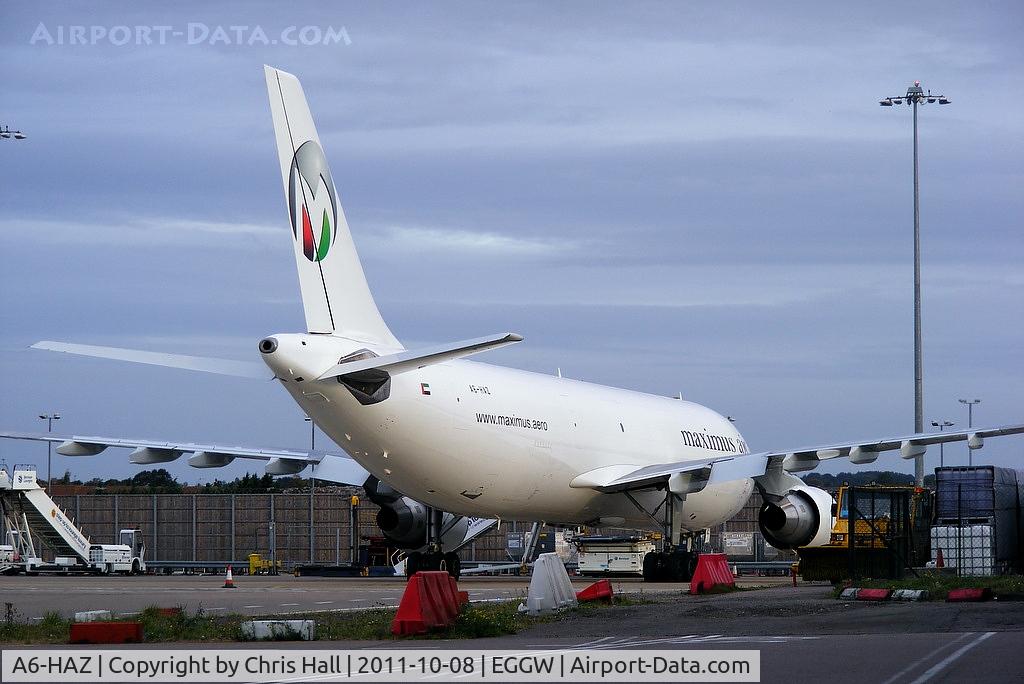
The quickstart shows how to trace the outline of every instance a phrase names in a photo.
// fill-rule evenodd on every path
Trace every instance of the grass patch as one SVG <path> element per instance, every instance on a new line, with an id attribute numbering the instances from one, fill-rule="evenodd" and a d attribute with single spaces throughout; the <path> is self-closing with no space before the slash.
<path id="1" fill-rule="evenodd" d="M 242 639 L 240 624 L 244 618 L 237 615 L 210 616 L 200 607 L 193 614 L 183 609 L 172 615 L 163 615 L 158 607 L 147 607 L 134 619 L 142 623 L 146 642 L 168 642 L 181 641 L 204 642 L 237 641 Z"/>
<path id="2" fill-rule="evenodd" d="M 537 624 L 571 619 L 576 616 L 593 616 L 613 606 L 634 606 L 655 603 L 642 597 L 615 597 L 614 604 L 591 602 L 580 604 L 577 608 L 534 617 L 518 611 L 519 601 L 476 603 L 464 607 L 453 627 L 424 634 L 420 639 L 468 639 L 492 637 L 514 634 Z M 185 642 L 231 642 L 244 641 L 241 629 L 241 622 L 253 619 L 279 619 L 275 616 L 210 615 L 201 608 L 193 612 L 183 610 L 169 615 L 154 607 L 149 607 L 136 616 L 114 621 L 138 621 L 143 624 L 145 643 Z M 395 609 L 372 609 L 363 611 L 290 615 L 289 619 L 312 619 L 316 621 L 316 640 L 321 641 L 354 640 L 392 640 L 391 624 L 395 614 Z M 23 622 L 14 618 L 0 623 L 0 643 L 35 644 L 67 644 L 72 621 L 56 613 L 49 613 L 40 622 Z"/>
<path id="3" fill-rule="evenodd" d="M 49 644 L 56 644 L 67 643 L 70 622 L 57 613 L 52 612 L 46 614 L 39 622 L 19 622 L 14 615 L 0 624 L 0 643 L 7 643 L 28 644 L 32 643 Z"/>
<path id="4" fill-rule="evenodd" d="M 860 588 L 879 588 L 923 590 L 929 591 L 929 600 L 938 601 L 945 600 L 950 590 L 964 588 L 989 588 L 995 597 L 1024 594 L 1024 576 L 1016 575 L 989 577 L 959 577 L 951 575 L 929 573 L 918 577 L 912 577 L 901 580 L 860 580 L 853 583 Z M 840 586 L 833 588 L 832 595 L 837 598 L 844 587 Z"/>

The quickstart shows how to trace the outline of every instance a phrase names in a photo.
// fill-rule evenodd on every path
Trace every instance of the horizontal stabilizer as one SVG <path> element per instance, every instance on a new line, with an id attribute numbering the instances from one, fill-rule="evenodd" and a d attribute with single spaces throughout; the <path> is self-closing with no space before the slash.
<path id="1" fill-rule="evenodd" d="M 240 361 L 120 348 L 50 341 L 41 341 L 31 345 L 31 348 L 99 358 L 167 367 L 240 377 L 263 379 L 271 379 L 272 375 L 263 363 Z"/>
<path id="2" fill-rule="evenodd" d="M 377 357 L 360 359 L 337 364 L 317 378 L 323 380 L 373 369 L 383 370 L 395 374 L 494 349 L 522 341 L 523 337 L 514 333 L 504 333 L 496 335 L 472 339 L 424 349 L 412 350 Z"/>

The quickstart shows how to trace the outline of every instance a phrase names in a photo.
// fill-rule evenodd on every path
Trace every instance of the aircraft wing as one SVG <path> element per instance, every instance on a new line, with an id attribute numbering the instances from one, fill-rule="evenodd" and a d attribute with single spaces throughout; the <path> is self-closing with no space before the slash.
<path id="1" fill-rule="evenodd" d="M 964 430 L 917 434 L 787 450 L 716 456 L 708 458 L 638 467 L 631 465 L 611 465 L 583 473 L 572 480 L 570 488 L 589 488 L 608 493 L 667 487 L 678 493 L 695 493 L 709 485 L 745 478 L 756 478 L 766 475 L 770 469 L 779 468 L 788 473 L 802 472 L 815 469 L 821 461 L 844 457 L 859 465 L 874 462 L 882 452 L 899 450 L 901 457 L 908 459 L 924 454 L 928 445 L 952 442 L 967 441 L 970 449 L 980 449 L 985 438 L 1024 433 L 1024 423 L 990 428 L 970 428 Z"/>
<path id="2" fill-rule="evenodd" d="M 312 465 L 315 478 L 345 484 L 362 485 L 370 474 L 347 455 L 320 451 L 285 449 L 273 449 L 239 446 L 146 440 L 40 433 L 0 431 L 0 438 L 39 441 L 57 443 L 56 452 L 66 456 L 89 456 L 98 454 L 109 448 L 133 448 L 128 460 L 138 465 L 149 465 L 174 461 L 187 453 L 192 455 L 187 459 L 190 466 L 201 468 L 225 467 L 236 458 L 252 459 L 266 461 L 265 472 L 272 475 L 296 474 Z"/>

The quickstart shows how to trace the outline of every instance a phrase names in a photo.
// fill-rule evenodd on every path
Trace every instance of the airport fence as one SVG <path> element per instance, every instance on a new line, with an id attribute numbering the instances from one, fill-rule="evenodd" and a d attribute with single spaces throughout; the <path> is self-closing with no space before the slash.
<path id="1" fill-rule="evenodd" d="M 309 563 L 322 564 L 343 564 L 358 560 L 358 550 L 351 547 L 352 514 L 349 497 L 362 491 L 332 489 L 311 493 L 239 494 L 82 494 L 53 496 L 55 502 L 68 512 L 94 543 L 116 543 L 119 529 L 137 527 L 145 534 L 148 559 L 156 561 L 244 561 L 250 553 L 259 553 L 268 558 L 275 557 L 286 566 Z M 468 560 L 493 561 L 506 560 L 506 523 L 501 530 L 495 530 L 477 540 L 463 555 Z M 381 534 L 375 522 L 379 507 L 361 498 L 355 510 L 358 544 L 364 543 L 362 538 Z"/>
<path id="2" fill-rule="evenodd" d="M 351 547 L 352 514 L 349 497 L 362 494 L 362 490 L 332 487 L 313 492 L 261 494 L 129 494 L 110 493 L 57 495 L 52 498 L 73 517 L 94 543 L 117 543 L 119 529 L 137 527 L 145 534 L 148 559 L 155 561 L 212 562 L 245 561 L 250 553 L 259 553 L 268 559 L 274 557 L 286 567 L 303 564 L 345 564 L 358 560 L 358 550 Z M 760 497 L 755 493 L 734 519 L 712 530 L 706 550 L 728 551 L 729 533 L 752 536 L 750 559 L 773 560 L 756 530 Z M 466 561 L 508 562 L 508 533 L 529 532 L 530 523 L 507 521 L 476 540 L 462 554 Z M 363 538 L 381 534 L 375 523 L 378 507 L 362 497 L 356 509 L 355 526 L 360 545 Z"/>

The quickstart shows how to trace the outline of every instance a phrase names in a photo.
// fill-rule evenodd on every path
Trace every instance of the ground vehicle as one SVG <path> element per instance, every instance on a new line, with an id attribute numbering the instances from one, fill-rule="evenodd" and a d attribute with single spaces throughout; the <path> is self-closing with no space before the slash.
<path id="1" fill-rule="evenodd" d="M 573 538 L 572 542 L 576 545 L 578 552 L 578 572 L 582 575 L 633 575 L 642 576 L 645 556 L 656 549 L 655 544 L 646 536 L 582 536 Z"/>
<path id="2" fill-rule="evenodd" d="M 834 521 L 829 544 L 816 547 L 799 548 L 799 574 L 806 580 L 826 580 L 837 582 L 854 577 L 902 577 L 905 568 L 923 565 L 929 558 L 929 528 L 932 520 L 933 494 L 928 490 L 912 486 L 886 485 L 849 486 L 844 484 L 837 490 Z M 851 532 L 850 519 L 854 520 Z"/>
<path id="3" fill-rule="evenodd" d="M 141 530 L 137 529 L 121 529 L 119 535 L 121 543 L 116 545 L 100 544 L 91 544 L 89 548 L 89 565 L 95 570 L 103 574 L 119 573 L 130 574 L 142 574 L 146 569 L 144 558 L 145 546 Z"/>

